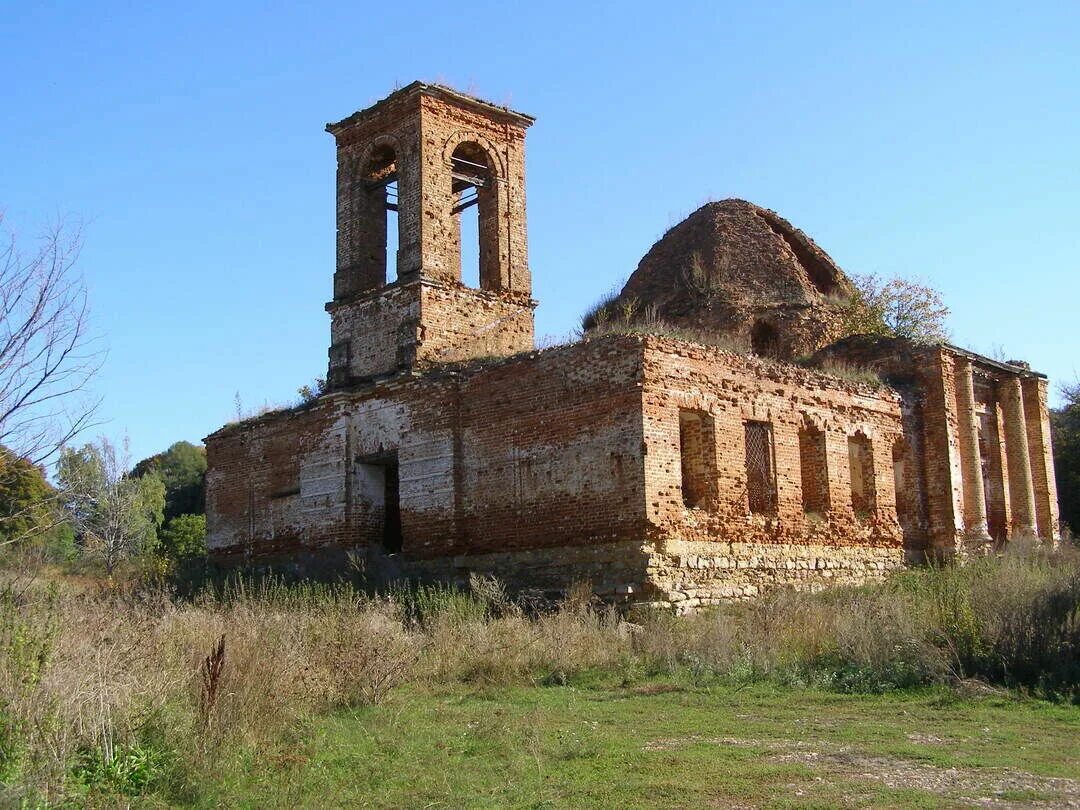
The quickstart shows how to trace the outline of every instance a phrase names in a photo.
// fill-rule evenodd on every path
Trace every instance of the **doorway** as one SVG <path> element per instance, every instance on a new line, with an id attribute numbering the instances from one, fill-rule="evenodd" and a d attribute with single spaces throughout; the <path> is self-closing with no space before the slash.
<path id="1" fill-rule="evenodd" d="M 393 554 L 402 551 L 403 542 L 400 505 L 400 477 L 397 450 L 357 459 L 356 479 L 358 484 L 358 498 L 367 515 L 366 528 L 370 542 L 378 541 L 386 553 Z"/>

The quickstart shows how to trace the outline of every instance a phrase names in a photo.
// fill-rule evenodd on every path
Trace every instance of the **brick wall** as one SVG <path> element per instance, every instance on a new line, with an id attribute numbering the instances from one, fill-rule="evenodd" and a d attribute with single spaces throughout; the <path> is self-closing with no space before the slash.
<path id="1" fill-rule="evenodd" d="M 923 346 L 899 339 L 877 339 L 863 336 L 847 339 L 819 353 L 819 357 L 838 358 L 875 369 L 903 396 L 904 440 L 913 454 L 912 463 L 903 465 L 918 477 L 914 486 L 916 517 L 912 534 L 925 534 L 928 554 L 940 557 L 986 553 L 995 544 L 1033 532 L 1055 541 L 1059 534 L 1044 378 L 1022 364 L 1002 363 L 950 345 Z M 964 438 L 965 421 L 972 419 L 973 435 Z M 988 528 L 989 540 L 979 533 Z M 985 527 L 977 525 L 985 513 Z"/>
<path id="2" fill-rule="evenodd" d="M 208 468 L 206 483 L 207 525 L 211 555 L 225 551 L 254 556 L 286 552 L 301 544 L 318 545 L 333 539 L 325 529 L 340 522 L 342 501 L 328 484 L 341 474 L 333 459 L 323 456 L 321 449 L 332 423 L 326 407 L 299 409 L 224 428 L 206 440 Z"/>
<path id="3" fill-rule="evenodd" d="M 534 324 L 533 311 L 537 303 L 526 296 L 466 288 L 458 285 L 424 284 L 421 296 L 421 317 L 417 351 L 417 363 L 428 366 L 477 358 L 504 357 L 531 350 L 534 346 Z"/>
<path id="4" fill-rule="evenodd" d="M 417 338 L 420 322 L 420 281 L 387 287 L 344 305 L 333 302 L 326 305 L 331 317 L 331 341 L 328 377 L 332 387 L 342 387 L 357 379 L 367 379 L 408 369 L 415 363 Z"/>
<path id="5" fill-rule="evenodd" d="M 400 475 L 400 509 L 405 556 L 418 559 L 450 554 L 500 552 L 513 549 L 589 544 L 640 536 L 644 517 L 640 455 L 640 353 L 634 340 L 613 339 L 536 352 L 499 363 L 452 366 L 421 377 L 383 383 L 365 392 L 329 394 L 312 407 L 268 416 L 224 429 L 206 439 L 212 471 L 208 477 L 211 550 L 219 557 L 277 555 L 293 544 L 297 551 L 320 546 L 374 546 L 383 542 L 378 529 L 384 512 L 363 460 L 380 465 L 388 453 L 395 453 Z M 274 507 L 272 495 L 284 486 L 270 477 L 287 468 L 299 470 L 299 492 L 292 494 L 290 519 L 271 525 L 261 516 Z"/>
<path id="6" fill-rule="evenodd" d="M 650 520 L 667 536 L 728 542 L 753 538 L 762 542 L 790 542 L 797 538 L 817 538 L 822 542 L 900 545 L 893 488 L 892 447 L 902 432 L 899 398 L 893 391 L 862 386 L 795 367 L 689 343 L 651 338 L 646 341 L 644 403 L 646 495 Z M 679 413 L 685 409 L 707 413 L 713 422 L 716 479 L 709 509 L 686 509 L 680 484 Z M 751 515 L 747 484 L 745 424 L 762 423 L 771 427 L 775 485 L 775 514 Z M 864 483 L 872 489 L 874 511 L 858 517 L 853 509 L 848 439 L 857 434 L 866 437 L 872 456 L 872 479 Z M 826 480 L 813 482 L 829 508 L 804 509 L 799 433 L 808 429 L 821 434 L 823 443 L 814 460 Z"/>
<path id="7" fill-rule="evenodd" d="M 331 347 L 329 351 L 329 377 L 332 388 L 345 388 L 355 383 L 423 367 L 478 358 L 504 357 L 531 350 L 534 344 L 534 300 L 511 293 L 497 293 L 467 288 L 461 285 L 419 280 L 385 287 L 342 305 L 332 302 L 326 306 L 331 316 Z"/>
<path id="8" fill-rule="evenodd" d="M 688 609 L 722 600 L 749 597 L 778 584 L 815 588 L 831 581 L 855 581 L 879 575 L 903 563 L 907 552 L 895 511 L 893 448 L 902 431 L 900 397 L 889 389 L 859 385 L 792 366 L 685 342 L 648 338 L 645 349 L 643 407 L 647 512 L 656 549 L 650 561 L 652 597 Z M 685 412 L 706 413 L 713 427 L 715 488 L 700 508 L 689 508 L 682 494 L 678 418 Z M 748 490 L 747 425 L 767 425 L 771 436 L 775 505 L 753 514 Z M 857 512 L 853 500 L 849 438 L 865 443 L 867 454 L 863 474 L 864 508 Z"/>
<path id="9" fill-rule="evenodd" d="M 772 583 L 813 584 L 835 577 L 876 575 L 904 556 L 895 516 L 892 465 L 893 439 L 901 432 L 898 398 L 892 391 L 863 388 L 800 369 L 677 341 L 613 335 L 501 361 L 434 368 L 422 377 L 387 381 L 362 392 L 331 394 L 307 409 L 264 417 L 209 436 L 211 547 L 218 559 L 295 558 L 318 549 L 359 548 L 392 572 L 459 575 L 471 566 L 497 568 L 518 588 L 540 579 L 550 588 L 554 574 L 538 578 L 534 570 L 546 552 L 556 570 L 571 550 L 619 545 L 628 550 L 622 567 L 578 568 L 578 578 L 603 580 L 605 592 L 620 597 L 707 604 L 710 599 L 740 598 Z M 746 498 L 745 425 L 750 420 L 770 425 L 775 514 L 750 515 Z M 821 488 L 829 507 L 808 516 L 803 503 L 799 432 L 808 426 L 821 433 Z M 868 439 L 874 514 L 854 514 L 847 439 L 856 433 Z M 383 555 L 385 509 L 380 471 L 392 455 L 400 481 L 401 555 Z M 685 460 L 699 473 L 697 507 L 687 506 L 682 489 L 685 448 L 693 457 Z M 695 555 L 710 562 L 688 564 L 687 545 L 697 543 Z M 686 596 L 688 577 L 703 581 L 695 596 Z M 688 413 L 697 419 L 693 439 L 687 437 Z M 826 548 L 846 548 L 825 565 Z M 515 559 L 531 574 L 513 575 Z M 573 552 L 573 558 L 592 559 L 593 552 Z"/>

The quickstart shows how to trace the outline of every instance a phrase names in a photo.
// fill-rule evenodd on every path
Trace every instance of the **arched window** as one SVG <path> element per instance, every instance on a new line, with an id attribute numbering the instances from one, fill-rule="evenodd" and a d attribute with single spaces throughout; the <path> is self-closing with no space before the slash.
<path id="1" fill-rule="evenodd" d="M 500 290 L 498 244 L 499 230 L 496 181 L 492 160 L 481 146 L 472 142 L 464 142 L 456 147 L 451 158 L 451 176 L 452 208 L 460 273 L 459 277 L 466 286 L 488 290 Z"/>
<path id="2" fill-rule="evenodd" d="M 397 280 L 397 258 L 400 239 L 398 209 L 398 169 L 396 155 L 392 147 L 383 143 L 373 150 L 363 173 L 362 181 L 367 202 L 364 242 L 369 248 L 366 258 L 374 284 L 390 283 Z"/>

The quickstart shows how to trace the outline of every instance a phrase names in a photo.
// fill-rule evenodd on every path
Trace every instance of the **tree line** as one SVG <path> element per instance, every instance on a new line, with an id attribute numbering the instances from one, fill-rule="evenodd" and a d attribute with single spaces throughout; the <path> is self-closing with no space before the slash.
<path id="1" fill-rule="evenodd" d="M 83 561 L 95 563 L 111 575 L 123 563 L 139 560 L 163 569 L 206 555 L 205 489 L 206 449 L 183 440 L 129 468 L 125 452 L 103 438 L 76 448 L 61 448 L 56 465 L 55 485 L 49 482 L 44 468 L 18 456 L 6 448 L 0 448 L 0 514 L 18 518 L 0 523 L 0 545 L 36 545 L 48 558 L 58 562 Z"/>

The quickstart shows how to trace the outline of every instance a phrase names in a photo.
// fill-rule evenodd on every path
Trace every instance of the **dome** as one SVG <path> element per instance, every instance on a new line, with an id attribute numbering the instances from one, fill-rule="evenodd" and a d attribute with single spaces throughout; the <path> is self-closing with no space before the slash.
<path id="1" fill-rule="evenodd" d="M 841 307 L 854 291 L 849 278 L 814 241 L 774 212 L 743 200 L 730 199 L 705 205 L 673 227 L 646 253 L 618 296 L 602 309 L 608 314 L 633 312 L 632 319 L 657 319 L 678 328 L 723 336 L 760 355 L 786 360 L 809 354 L 841 336 Z"/>

